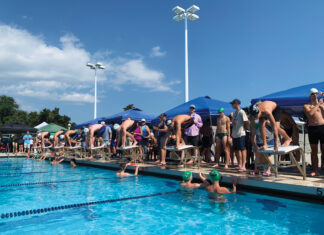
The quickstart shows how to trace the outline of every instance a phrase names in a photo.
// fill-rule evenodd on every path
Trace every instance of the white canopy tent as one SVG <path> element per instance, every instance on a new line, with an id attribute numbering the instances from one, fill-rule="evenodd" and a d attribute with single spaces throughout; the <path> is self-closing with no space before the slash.
<path id="1" fill-rule="evenodd" d="M 48 125 L 48 123 L 47 122 L 43 122 L 38 125 L 33 128 L 39 129 L 43 127 Z"/>

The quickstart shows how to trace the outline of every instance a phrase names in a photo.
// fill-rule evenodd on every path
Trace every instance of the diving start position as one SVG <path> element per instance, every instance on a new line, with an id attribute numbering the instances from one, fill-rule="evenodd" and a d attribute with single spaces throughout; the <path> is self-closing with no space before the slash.
<path id="1" fill-rule="evenodd" d="M 126 147 L 126 143 L 127 137 L 131 138 L 131 139 L 133 143 L 132 147 L 137 145 L 137 142 L 132 133 L 134 132 L 137 127 L 137 125 L 138 121 L 131 120 L 129 117 L 128 119 L 123 122 L 117 129 L 117 147 L 124 148 Z"/>
<path id="2" fill-rule="evenodd" d="M 266 131 L 265 124 L 267 119 L 269 120 L 273 129 L 274 133 L 275 140 L 274 147 L 274 152 L 278 152 L 278 148 L 279 134 L 283 137 L 282 147 L 289 146 L 292 141 L 292 140 L 287 134 L 280 126 L 281 110 L 279 105 L 272 101 L 264 101 L 262 102 L 258 102 L 255 104 L 250 106 L 250 108 L 249 112 L 254 119 L 258 119 L 262 136 L 263 143 L 263 147 L 259 150 L 264 150 L 268 148 L 266 137 Z M 254 120 L 251 121 L 254 122 Z"/>

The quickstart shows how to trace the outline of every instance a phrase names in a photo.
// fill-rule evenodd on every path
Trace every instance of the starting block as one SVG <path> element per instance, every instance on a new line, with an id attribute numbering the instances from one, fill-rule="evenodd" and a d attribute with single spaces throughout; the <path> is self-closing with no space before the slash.
<path id="1" fill-rule="evenodd" d="M 183 164 L 186 169 L 186 164 L 187 160 L 192 160 L 195 162 L 197 162 L 198 170 L 200 167 L 200 163 L 201 157 L 199 156 L 192 156 L 191 151 L 196 149 L 198 147 L 191 145 L 183 145 L 178 148 L 177 148 L 174 146 L 168 146 L 166 147 L 166 151 L 169 151 L 171 156 L 177 158 L 175 159 L 180 159 L 180 164 Z M 181 152 L 180 154 L 178 153 L 183 151 L 184 152 L 184 156 L 182 160 L 181 156 Z"/>
<path id="2" fill-rule="evenodd" d="M 66 149 L 65 154 L 66 156 L 71 155 L 75 156 L 77 155 L 81 156 L 79 157 L 82 158 L 82 147 L 80 146 L 75 146 L 71 147 L 65 147 L 65 151 Z"/>
<path id="3" fill-rule="evenodd" d="M 54 147 L 54 151 L 55 153 L 59 152 L 64 151 L 64 146 L 57 146 L 59 147 Z"/>
<path id="4" fill-rule="evenodd" d="M 106 146 L 102 145 L 100 146 L 89 148 L 87 149 L 90 151 L 91 155 L 98 155 L 101 157 L 99 158 L 104 158 L 105 156 L 105 147 Z"/>
<path id="5" fill-rule="evenodd" d="M 127 146 L 123 148 L 120 148 L 118 149 L 121 153 L 122 156 L 127 158 L 127 157 L 131 158 L 131 160 L 135 162 L 135 163 L 141 161 L 143 162 L 143 155 L 137 153 L 137 151 L 139 147 L 140 146 Z"/>
<path id="6" fill-rule="evenodd" d="M 278 148 L 278 152 L 274 152 L 274 146 L 270 146 L 266 149 L 261 151 L 257 151 L 262 155 L 264 162 L 265 160 L 265 164 L 257 164 L 257 166 L 271 167 L 275 173 L 275 177 L 279 176 L 278 175 L 278 168 L 282 168 L 297 167 L 297 168 L 303 177 L 303 180 L 306 180 L 306 169 L 305 156 L 301 147 L 299 146 L 292 146 L 280 147 Z M 280 159 L 282 155 L 289 155 L 291 163 L 290 164 L 285 166 L 281 165 L 281 163 Z M 302 157 L 302 168 L 295 158 L 293 154 L 294 151 L 299 151 Z M 272 164 L 268 158 L 271 155 L 275 156 L 274 157 L 274 163 Z"/>

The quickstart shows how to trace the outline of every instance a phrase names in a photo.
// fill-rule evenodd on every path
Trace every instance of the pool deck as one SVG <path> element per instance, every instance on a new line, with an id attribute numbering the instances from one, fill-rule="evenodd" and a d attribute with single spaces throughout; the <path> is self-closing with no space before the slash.
<path id="1" fill-rule="evenodd" d="M 277 178 L 274 176 L 268 177 L 264 177 L 257 175 L 250 175 L 249 171 L 245 172 L 239 172 L 233 168 L 227 169 L 221 167 L 217 169 L 222 174 L 222 183 L 229 185 L 232 181 L 233 177 L 237 177 L 237 184 L 238 188 L 247 189 L 256 192 L 271 194 L 281 196 L 295 197 L 301 199 L 310 200 L 316 200 L 317 202 L 324 203 L 324 176 L 316 177 L 309 177 L 305 180 L 302 179 L 302 176 L 297 173 L 297 169 L 290 172 L 280 172 Z M 211 170 L 215 169 L 210 166 L 212 165 L 202 165 L 199 170 L 198 167 L 188 165 L 187 168 L 179 168 L 174 163 L 166 166 L 159 166 L 154 163 L 148 162 L 144 164 L 140 163 L 139 174 L 148 174 L 163 177 L 181 179 L 182 172 L 189 169 L 193 174 L 194 179 L 199 180 L 198 173 L 201 172 L 207 175 Z M 116 170 L 119 169 L 119 159 L 106 161 L 101 159 L 97 160 L 80 159 L 76 159 L 78 164 L 110 169 Z M 25 154 L 10 154 L 9 157 L 25 157 Z M 0 158 L 8 157 L 8 154 L 0 154 Z M 134 170 L 135 166 L 130 165 L 127 169 Z"/>

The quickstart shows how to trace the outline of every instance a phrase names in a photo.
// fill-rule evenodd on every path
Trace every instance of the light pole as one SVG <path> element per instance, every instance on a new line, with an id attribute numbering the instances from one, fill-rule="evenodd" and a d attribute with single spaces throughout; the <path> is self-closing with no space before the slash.
<path id="1" fill-rule="evenodd" d="M 180 21 L 184 19 L 185 23 L 185 102 L 189 102 L 189 83 L 188 64 L 188 37 L 187 20 L 195 21 L 195 20 L 199 19 L 199 15 L 193 14 L 201 9 L 197 6 L 193 4 L 192 6 L 185 10 L 182 8 L 178 6 L 175 7 L 171 10 L 177 15 L 173 17 L 173 20 L 178 21 Z"/>
<path id="2" fill-rule="evenodd" d="M 88 63 L 87 66 L 91 69 L 95 70 L 95 89 L 94 106 L 94 119 L 96 119 L 97 115 L 97 69 L 104 69 L 105 67 L 100 63 L 96 63 L 95 65 L 90 63 Z"/>

